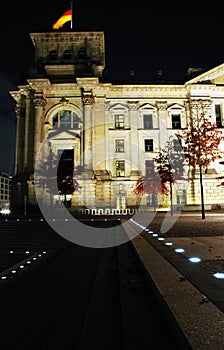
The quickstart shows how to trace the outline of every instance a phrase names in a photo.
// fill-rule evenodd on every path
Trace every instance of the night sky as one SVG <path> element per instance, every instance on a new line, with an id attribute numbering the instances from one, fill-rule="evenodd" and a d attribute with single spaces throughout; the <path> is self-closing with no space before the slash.
<path id="1" fill-rule="evenodd" d="M 158 2 L 153 3 L 146 1 L 122 1 L 114 0 L 110 2 L 104 1 L 77 0 L 73 2 L 73 31 L 104 31 L 105 35 L 106 61 L 108 72 L 108 78 L 112 80 L 128 80 L 130 70 L 134 68 L 136 80 L 150 81 L 156 74 L 158 70 L 162 69 L 165 78 L 169 81 L 187 80 L 186 74 L 189 67 L 199 67 L 207 70 L 224 63 L 223 26 L 222 13 L 214 4 L 208 8 L 201 2 L 181 2 L 177 3 L 167 2 Z M 7 91 L 17 89 L 26 76 L 26 72 L 33 62 L 33 46 L 28 33 L 53 31 L 52 26 L 67 9 L 71 6 L 69 1 L 61 0 L 50 1 L 46 0 L 40 0 L 36 2 L 21 1 L 5 2 L 0 25 L 1 44 L 0 65 L 0 172 L 13 174 L 14 168 L 15 124 L 14 102 Z"/>

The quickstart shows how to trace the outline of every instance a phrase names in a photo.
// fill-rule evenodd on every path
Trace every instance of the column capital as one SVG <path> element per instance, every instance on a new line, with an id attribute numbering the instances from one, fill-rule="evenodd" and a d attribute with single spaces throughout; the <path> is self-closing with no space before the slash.
<path id="1" fill-rule="evenodd" d="M 46 105 L 46 99 L 41 95 L 37 95 L 35 96 L 33 101 L 34 101 L 35 108 L 42 107 L 43 109 Z"/>
<path id="2" fill-rule="evenodd" d="M 156 106 L 159 111 L 163 111 L 167 109 L 167 102 L 165 101 L 157 101 L 156 104 Z"/>
<path id="3" fill-rule="evenodd" d="M 138 101 L 128 101 L 128 105 L 131 111 L 136 111 L 138 107 Z"/>
<path id="4" fill-rule="evenodd" d="M 92 105 L 94 102 L 94 98 L 92 89 L 90 90 L 86 90 L 85 92 L 84 88 L 81 88 L 81 94 L 82 94 L 81 96 L 83 105 Z"/>

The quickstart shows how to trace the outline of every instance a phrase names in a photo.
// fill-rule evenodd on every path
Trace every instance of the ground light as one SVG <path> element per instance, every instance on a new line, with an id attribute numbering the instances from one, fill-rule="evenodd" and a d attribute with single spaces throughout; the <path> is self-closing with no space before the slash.
<path id="1" fill-rule="evenodd" d="M 190 257 L 188 260 L 194 263 L 197 263 L 201 261 L 201 259 L 200 258 L 195 256 L 196 257 Z"/>
<path id="2" fill-rule="evenodd" d="M 224 272 L 217 272 L 213 274 L 214 277 L 220 279 L 224 279 Z"/>
<path id="3" fill-rule="evenodd" d="M 175 252 L 179 253 L 183 253 L 185 250 L 182 248 L 177 248 L 176 247 Z"/>

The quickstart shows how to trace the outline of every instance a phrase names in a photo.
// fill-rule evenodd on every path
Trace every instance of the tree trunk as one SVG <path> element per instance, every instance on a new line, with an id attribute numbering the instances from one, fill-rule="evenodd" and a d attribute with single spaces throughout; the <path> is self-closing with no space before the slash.
<path id="1" fill-rule="evenodd" d="M 172 188 L 172 184 L 170 181 L 170 203 L 171 211 L 171 215 L 173 215 L 173 197 Z"/>
<path id="2" fill-rule="evenodd" d="M 205 219 L 205 214 L 204 203 L 204 199 L 203 184 L 202 170 L 202 166 L 200 165 L 199 164 L 200 176 L 200 182 L 201 198 L 201 207 L 202 219 Z"/>

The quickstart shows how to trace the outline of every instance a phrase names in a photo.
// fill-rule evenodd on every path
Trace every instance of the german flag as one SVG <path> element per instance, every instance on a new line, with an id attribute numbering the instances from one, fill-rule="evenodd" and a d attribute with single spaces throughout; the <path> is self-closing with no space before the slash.
<path id="1" fill-rule="evenodd" d="M 53 29 L 58 29 L 62 27 L 66 22 L 71 21 L 72 21 L 72 10 L 70 10 L 72 9 L 68 10 L 58 19 L 56 23 L 53 24 Z"/>

